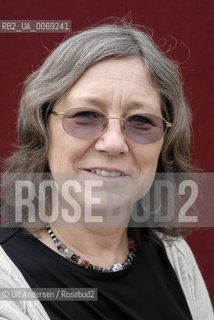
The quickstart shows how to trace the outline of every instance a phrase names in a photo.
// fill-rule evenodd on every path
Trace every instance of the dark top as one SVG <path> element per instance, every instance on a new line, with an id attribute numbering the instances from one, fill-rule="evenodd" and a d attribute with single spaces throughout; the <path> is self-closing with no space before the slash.
<path id="1" fill-rule="evenodd" d="M 148 244 L 141 248 L 137 248 L 137 252 L 133 264 L 126 269 L 117 272 L 109 273 L 102 273 L 95 271 L 86 269 L 66 259 L 51 249 L 35 238 L 24 234 L 22 229 L 10 229 L 0 228 L 0 243 L 7 254 L 22 273 L 31 288 L 97 288 L 98 297 L 98 301 L 41 301 L 42 304 L 49 316 L 53 320 L 80 320 L 84 319 L 121 320 L 188 320 L 192 319 L 187 303 L 180 285 L 175 273 L 168 259 L 164 248 L 154 243 Z"/>

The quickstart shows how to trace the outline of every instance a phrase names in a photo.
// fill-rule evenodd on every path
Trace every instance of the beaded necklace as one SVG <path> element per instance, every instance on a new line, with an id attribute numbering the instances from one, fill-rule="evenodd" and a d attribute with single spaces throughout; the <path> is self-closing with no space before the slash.
<path id="1" fill-rule="evenodd" d="M 125 261 L 121 264 L 122 263 L 114 263 L 110 269 L 105 268 L 94 265 L 93 265 L 88 261 L 84 259 L 77 255 L 74 251 L 69 249 L 58 240 L 50 226 L 49 225 L 45 227 L 48 233 L 57 247 L 58 251 L 62 252 L 64 253 L 66 258 L 85 268 L 86 269 L 90 269 L 95 270 L 101 272 L 115 272 L 117 271 L 124 270 L 127 266 L 131 265 L 136 255 L 136 245 L 134 237 L 132 236 L 129 237 L 129 247 L 128 245 L 129 252 L 128 256 Z"/>

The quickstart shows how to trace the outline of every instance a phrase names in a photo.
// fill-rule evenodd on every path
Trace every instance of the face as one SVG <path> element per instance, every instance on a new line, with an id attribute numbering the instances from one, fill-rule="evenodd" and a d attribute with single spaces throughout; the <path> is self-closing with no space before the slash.
<path id="1" fill-rule="evenodd" d="M 122 133 L 119 119 L 111 119 L 106 130 L 98 138 L 84 139 L 73 137 L 64 131 L 60 117 L 51 114 L 49 121 L 49 135 L 50 143 L 48 156 L 50 169 L 53 174 L 64 174 L 68 175 L 73 174 L 80 181 L 92 180 L 96 182 L 100 182 L 113 187 L 116 194 L 116 189 L 131 183 L 135 184 L 138 200 L 145 194 L 145 180 L 149 180 L 150 187 L 155 174 L 159 157 L 163 143 L 163 139 L 151 144 L 140 144 L 130 140 Z M 160 97 L 159 93 L 150 83 L 148 77 L 148 73 L 141 59 L 137 57 L 126 57 L 112 60 L 104 60 L 96 64 L 87 70 L 67 93 L 54 107 L 54 111 L 59 112 L 64 112 L 71 108 L 92 108 L 104 112 L 107 116 L 112 117 L 124 118 L 137 113 L 150 113 L 161 116 Z M 90 171 L 92 168 L 103 169 L 107 171 L 121 171 L 127 175 L 121 176 L 104 177 Z M 87 191 L 83 200 L 83 195 L 77 194 L 78 202 L 87 202 Z M 104 187 L 95 193 L 102 198 L 105 192 Z M 125 201 L 130 202 L 130 192 L 126 191 Z"/>

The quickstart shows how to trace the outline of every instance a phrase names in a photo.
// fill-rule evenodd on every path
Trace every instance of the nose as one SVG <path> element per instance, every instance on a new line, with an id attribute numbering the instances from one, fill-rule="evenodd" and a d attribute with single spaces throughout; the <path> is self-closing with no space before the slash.
<path id="1" fill-rule="evenodd" d="M 126 142 L 126 138 L 123 132 L 121 127 L 120 120 L 116 119 L 110 119 L 106 129 L 96 142 L 95 147 L 96 151 L 103 152 L 105 152 L 112 156 L 117 156 L 119 155 L 128 153 L 129 150 Z"/>

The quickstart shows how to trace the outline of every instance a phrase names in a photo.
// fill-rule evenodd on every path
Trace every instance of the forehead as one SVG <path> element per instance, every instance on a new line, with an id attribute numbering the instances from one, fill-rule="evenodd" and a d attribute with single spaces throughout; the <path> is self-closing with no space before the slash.
<path id="1" fill-rule="evenodd" d="M 160 108 L 160 95 L 156 88 L 153 87 L 149 80 L 148 71 L 140 57 L 129 56 L 131 57 L 127 57 L 114 59 L 106 59 L 97 63 L 86 71 L 78 80 L 66 94 L 63 98 L 64 100 L 64 106 L 68 107 L 81 102 L 82 106 L 84 102 L 93 104 L 98 106 L 102 105 L 103 107 L 116 106 L 126 107 L 130 105 L 138 107 L 151 108 L 155 109 Z"/>

